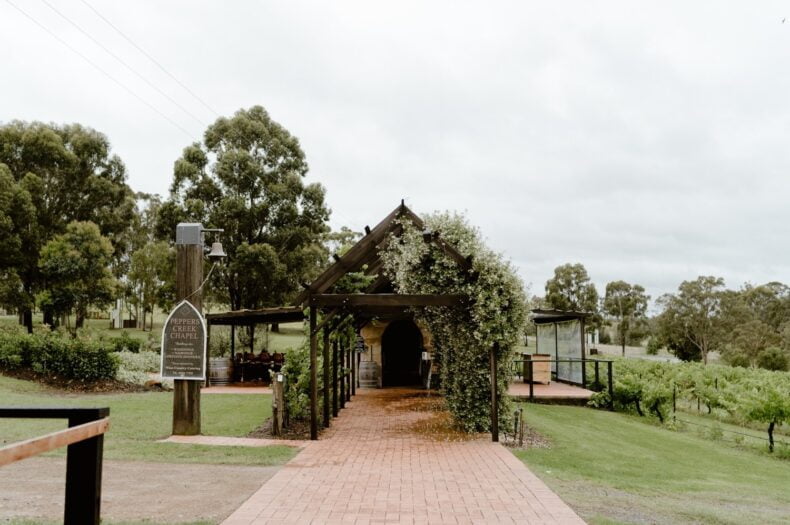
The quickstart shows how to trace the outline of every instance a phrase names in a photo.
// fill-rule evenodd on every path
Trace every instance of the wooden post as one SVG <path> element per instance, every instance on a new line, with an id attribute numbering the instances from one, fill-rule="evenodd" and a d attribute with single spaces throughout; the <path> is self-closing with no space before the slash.
<path id="1" fill-rule="evenodd" d="M 347 364 L 346 366 L 347 372 L 346 379 L 347 377 L 346 394 L 346 401 L 351 401 L 351 396 L 352 372 L 352 359 L 351 361 L 352 350 L 348 348 L 346 350 L 346 360 Z"/>
<path id="2" fill-rule="evenodd" d="M 317 402 L 317 335 L 315 331 L 316 325 L 316 308 L 313 306 L 310 307 L 310 398 L 310 440 L 318 440 L 318 425 Z"/>
<path id="3" fill-rule="evenodd" d="M 352 396 L 356 395 L 357 377 L 357 360 L 358 354 L 356 350 L 356 344 L 354 344 L 350 350 L 351 366 L 351 394 Z"/>
<path id="4" fill-rule="evenodd" d="M 273 422 L 272 427 L 272 434 L 275 436 L 281 436 L 283 431 L 284 423 L 285 402 L 284 399 L 284 383 L 278 380 L 276 375 L 272 383 L 272 387 L 273 395 L 272 399 L 273 405 L 273 411 L 272 418 Z"/>
<path id="5" fill-rule="evenodd" d="M 235 346 L 236 340 L 235 333 L 236 325 L 232 323 L 231 328 L 230 343 L 231 357 L 235 364 Z"/>
<path id="6" fill-rule="evenodd" d="M 497 379 L 497 366 L 496 355 L 498 348 L 498 344 L 496 343 L 490 348 L 490 363 L 491 385 L 491 426 L 492 442 L 499 442 L 498 417 Z"/>
<path id="7" fill-rule="evenodd" d="M 345 346 L 343 341 L 340 341 L 340 355 L 339 359 L 340 363 L 340 409 L 345 408 L 346 396 L 346 377 L 345 373 L 346 369 L 345 364 L 346 364 L 345 351 Z"/>
<path id="8" fill-rule="evenodd" d="M 325 428 L 330 426 L 329 386 L 330 380 L 330 371 L 329 367 L 330 363 L 329 353 L 330 341 L 330 332 L 329 328 L 325 326 L 323 330 L 322 366 L 323 388 L 323 425 Z"/>
<path id="9" fill-rule="evenodd" d="M 199 288 L 203 279 L 203 244 L 180 244 L 176 243 L 176 304 L 186 298 L 200 312 L 202 312 L 202 293 Z M 200 417 L 200 390 L 202 382 L 194 380 L 176 380 L 174 381 L 173 406 L 173 421 L 172 434 L 177 435 L 200 435 L 201 424 Z"/>
<path id="10" fill-rule="evenodd" d="M 206 387 L 210 387 L 210 373 L 211 375 L 210 358 L 211 324 L 206 322 L 207 335 L 206 366 L 206 376 L 204 384 Z"/>
<path id="11" fill-rule="evenodd" d="M 66 491 L 64 515 L 64 525 L 100 524 L 101 489 L 102 483 L 103 434 L 69 445 L 67 451 L 66 484 Z M 68 426 L 73 427 L 96 420 L 109 415 L 109 408 L 97 409 L 95 415 L 86 413 L 68 418 Z M 186 381 L 193 383 L 200 385 L 200 381 Z"/>
<path id="12" fill-rule="evenodd" d="M 332 372 L 332 409 L 333 417 L 338 417 L 338 357 L 338 342 L 336 339 L 333 343 Z"/>

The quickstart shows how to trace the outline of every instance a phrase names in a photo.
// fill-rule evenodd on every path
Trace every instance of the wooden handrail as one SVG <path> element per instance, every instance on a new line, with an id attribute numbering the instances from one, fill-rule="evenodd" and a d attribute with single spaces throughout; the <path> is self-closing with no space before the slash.
<path id="1" fill-rule="evenodd" d="M 0 448 L 0 466 L 2 466 L 40 454 L 48 451 L 75 443 L 106 433 L 109 428 L 109 416 L 105 418 L 68 428 L 16 443 L 10 444 Z"/>

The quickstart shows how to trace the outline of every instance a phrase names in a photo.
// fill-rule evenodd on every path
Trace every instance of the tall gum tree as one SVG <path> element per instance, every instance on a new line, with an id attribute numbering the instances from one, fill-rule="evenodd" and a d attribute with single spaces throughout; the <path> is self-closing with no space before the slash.
<path id="1" fill-rule="evenodd" d="M 322 240 L 328 229 L 329 212 L 324 203 L 325 190 L 319 183 L 304 184 L 308 166 L 298 140 L 270 117 L 263 107 L 255 106 L 237 111 L 231 118 L 220 117 L 205 131 L 203 144 L 195 143 L 186 147 L 174 167 L 174 176 L 169 199 L 160 207 L 156 230 L 159 238 L 172 240 L 177 222 L 200 222 L 206 227 L 223 228 L 222 241 L 228 256 L 228 263 L 214 271 L 221 288 L 215 288 L 221 302 L 226 302 L 234 309 L 283 304 L 298 290 L 299 284 L 317 274 L 325 263 L 327 255 Z"/>
<path id="2" fill-rule="evenodd" d="M 127 250 L 124 232 L 129 228 L 135 213 L 135 202 L 133 193 L 127 184 L 125 167 L 118 156 L 111 154 L 110 143 L 106 136 L 92 129 L 76 124 L 61 125 L 32 122 L 13 121 L 0 127 L 0 166 L 4 165 L 21 192 L 27 195 L 20 198 L 29 204 L 34 212 L 25 224 L 15 224 L 16 234 L 22 241 L 20 253 L 12 268 L 18 279 L 18 287 L 3 294 L 4 306 L 16 309 L 21 313 L 23 323 L 32 331 L 32 311 L 36 295 L 46 289 L 46 282 L 39 266 L 39 258 L 42 247 L 55 236 L 65 232 L 67 225 L 74 221 L 90 221 L 97 225 L 101 234 L 111 240 L 114 258 L 122 258 Z M 54 321 L 52 309 L 44 309 L 44 321 L 51 325 Z"/>
<path id="3" fill-rule="evenodd" d="M 617 321 L 617 333 L 622 349 L 622 355 L 625 356 L 625 347 L 630 333 L 637 324 L 646 322 L 646 314 L 649 298 L 644 289 L 641 285 L 633 285 L 621 280 L 607 283 L 602 311 Z"/>

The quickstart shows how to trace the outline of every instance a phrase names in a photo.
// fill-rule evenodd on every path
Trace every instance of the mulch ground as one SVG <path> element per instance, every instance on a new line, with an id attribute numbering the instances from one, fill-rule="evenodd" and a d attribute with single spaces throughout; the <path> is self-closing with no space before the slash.
<path id="1" fill-rule="evenodd" d="M 37 382 L 50 388 L 71 393 L 125 393 L 148 392 L 160 392 L 165 390 L 159 384 L 148 386 L 117 381 L 115 380 L 105 380 L 93 382 L 87 382 L 55 376 L 42 374 L 26 369 L 28 370 L 3 371 L 3 375 L 18 379 Z"/>

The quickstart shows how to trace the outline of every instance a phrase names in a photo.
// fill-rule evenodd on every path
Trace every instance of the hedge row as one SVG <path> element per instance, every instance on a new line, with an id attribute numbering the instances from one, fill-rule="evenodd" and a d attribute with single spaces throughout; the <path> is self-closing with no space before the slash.
<path id="1" fill-rule="evenodd" d="M 119 365 L 119 358 L 113 353 L 114 345 L 110 342 L 88 340 L 68 337 L 57 333 L 38 334 L 0 333 L 0 370 L 12 370 L 29 369 L 41 374 L 86 382 L 115 379 Z"/>

